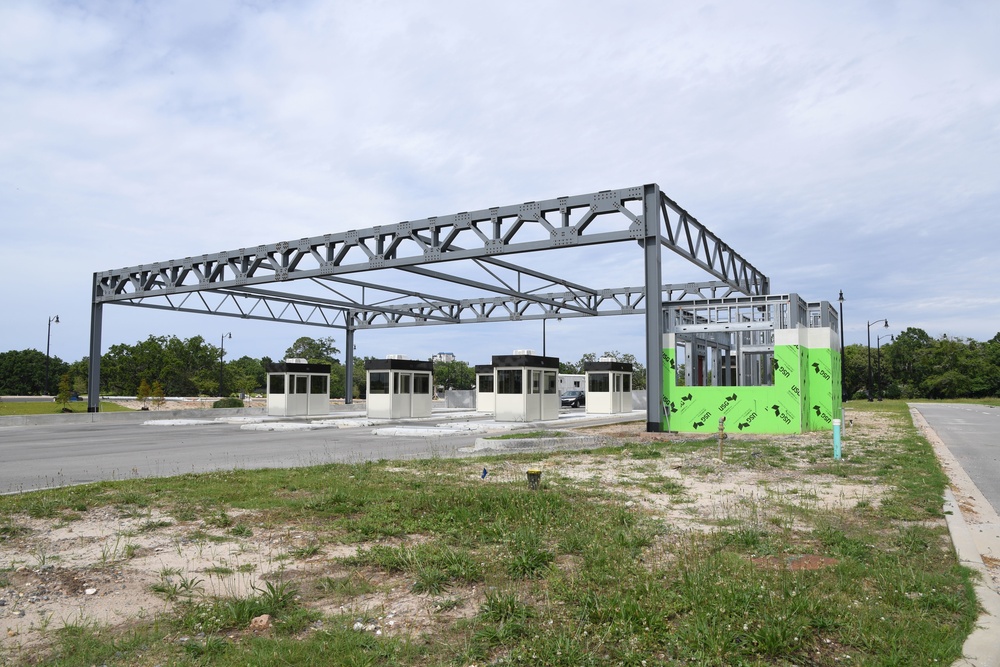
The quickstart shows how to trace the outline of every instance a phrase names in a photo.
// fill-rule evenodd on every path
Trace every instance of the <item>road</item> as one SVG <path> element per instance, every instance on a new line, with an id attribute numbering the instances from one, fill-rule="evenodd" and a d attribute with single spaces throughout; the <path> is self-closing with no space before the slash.
<path id="1" fill-rule="evenodd" d="M 1000 408 L 983 405 L 965 404 L 913 403 L 912 406 L 920 412 L 993 507 L 1000 512 L 1000 434 Z"/>
<path id="2" fill-rule="evenodd" d="M 289 467 L 372 460 L 468 456 L 460 449 L 471 447 L 478 438 L 500 434 L 466 431 L 429 437 L 374 434 L 371 426 L 280 431 L 245 430 L 240 423 L 223 422 L 179 425 L 153 425 L 140 423 L 91 423 L 82 418 L 80 422 L 46 425 L 0 427 L 0 494 L 108 480 L 166 476 L 223 469 Z M 459 420 L 453 416 L 430 420 L 396 421 L 391 425 L 419 429 Z M 568 419 L 579 421 L 584 411 L 565 411 L 559 421 L 534 424 L 531 429 L 566 428 Z M 473 412 L 467 421 L 485 420 L 485 416 Z"/>

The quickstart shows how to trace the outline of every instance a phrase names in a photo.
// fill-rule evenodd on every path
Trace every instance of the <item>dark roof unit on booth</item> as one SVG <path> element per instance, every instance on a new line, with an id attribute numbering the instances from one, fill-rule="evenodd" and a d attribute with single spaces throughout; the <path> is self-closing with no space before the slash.
<path id="1" fill-rule="evenodd" d="M 489 374 L 493 372 L 494 368 L 492 365 L 485 364 L 483 365 L 475 365 L 474 370 L 476 374 Z"/>
<path id="2" fill-rule="evenodd" d="M 585 362 L 583 370 L 586 372 L 605 372 L 609 371 L 624 372 L 633 372 L 633 366 L 630 364 L 622 362 Z"/>
<path id="3" fill-rule="evenodd" d="M 492 357 L 492 366 L 499 368 L 526 367 L 539 368 L 559 368 L 559 359 L 555 357 L 546 357 L 535 355 L 496 355 Z"/>
<path id="4" fill-rule="evenodd" d="M 403 370 L 424 371 L 433 372 L 433 362 L 428 361 L 401 359 L 373 359 L 365 362 L 365 370 Z"/>
<path id="5" fill-rule="evenodd" d="M 312 363 L 280 362 L 278 363 L 270 363 L 265 366 L 268 373 L 302 373 L 331 374 L 331 364 Z"/>

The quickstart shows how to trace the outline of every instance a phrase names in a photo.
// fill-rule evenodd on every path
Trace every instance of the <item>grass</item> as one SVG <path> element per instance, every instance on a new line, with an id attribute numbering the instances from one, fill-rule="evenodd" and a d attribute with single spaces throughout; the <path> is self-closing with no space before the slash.
<path id="1" fill-rule="evenodd" d="M 162 516 L 184 515 L 234 536 L 253 534 L 228 518 L 252 514 L 254 526 L 276 526 L 310 535 L 310 544 L 290 551 L 295 557 L 324 559 L 312 580 L 266 581 L 246 597 L 205 597 L 199 580 L 165 568 L 154 588 L 170 604 L 159 617 L 118 629 L 79 624 L 50 632 L 51 645 L 9 658 L 13 665 L 285 665 L 356 664 L 413 666 L 486 664 L 499 665 L 901 665 L 954 662 L 978 612 L 969 571 L 958 565 L 940 523 L 944 478 L 929 445 L 910 424 L 905 404 L 888 401 L 857 409 L 890 423 L 889 429 L 849 429 L 844 436 L 845 461 L 835 462 L 814 447 L 782 442 L 727 440 L 725 462 L 718 462 L 716 440 L 653 443 L 579 452 L 459 460 L 441 459 L 328 465 L 296 469 L 238 470 L 160 479 L 95 484 L 0 498 L 0 539 L 19 539 L 22 517 L 34 512 L 57 519 L 75 506 L 115 506 L 136 492 Z M 669 504 L 687 493 L 668 463 L 684 459 L 683 476 L 777 473 L 787 492 L 738 498 L 703 531 L 678 530 L 636 499 L 659 492 Z M 367 631 L 383 621 L 356 611 L 362 600 L 399 587 L 428 603 L 433 620 L 418 634 Z M 888 490 L 877 497 L 833 505 L 818 501 L 813 490 L 825 477 Z M 568 469 L 598 455 L 603 471 L 633 466 L 621 487 L 574 480 Z M 565 474 L 551 475 L 539 491 L 528 490 L 522 470 L 540 462 Z M 275 628 L 260 637 L 244 632 L 251 618 L 271 613 Z M 821 569 L 792 570 L 782 564 L 805 554 L 828 560 Z M 357 546 L 354 556 L 325 555 L 319 545 Z M 320 615 L 315 600 L 344 611 Z M 477 474 L 485 465 L 493 471 L 485 481 Z"/>
<path id="2" fill-rule="evenodd" d="M 3 401 L 0 405 L 0 416 L 21 415 L 61 414 L 64 406 L 74 413 L 87 413 L 87 401 L 78 401 L 70 402 L 65 405 L 51 401 Z M 111 412 L 134 411 L 114 403 L 102 401 L 100 405 L 100 412 Z"/>

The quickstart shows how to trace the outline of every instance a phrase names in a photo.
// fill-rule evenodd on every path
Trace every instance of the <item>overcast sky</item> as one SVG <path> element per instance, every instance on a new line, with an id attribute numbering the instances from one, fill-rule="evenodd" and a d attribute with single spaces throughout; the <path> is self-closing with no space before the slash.
<path id="1" fill-rule="evenodd" d="M 835 302 L 843 289 L 846 343 L 865 343 L 868 321 L 889 320 L 872 335 L 919 327 L 931 334 L 989 339 L 999 331 L 1000 183 L 1000 2 L 648 1 L 365 2 L 291 1 L 60 2 L 4 0 L 0 5 L 0 261 L 3 280 L 0 350 L 45 349 L 50 316 L 52 355 L 74 362 L 88 353 L 93 272 L 465 211 L 653 182 L 770 278 L 773 292 Z M 279 357 L 298 336 L 344 338 L 341 331 L 110 306 L 104 309 L 103 349 L 155 335 L 202 336 L 215 346 L 228 331 L 227 356 Z M 359 332 L 357 354 L 423 357 L 446 350 L 473 364 L 518 348 L 542 349 L 540 322 Z M 547 324 L 547 353 L 569 360 L 614 349 L 644 357 L 641 316 L 554 321 Z M 640 282 L 588 267 L 586 283 L 616 288 Z M 688 280 L 686 268 L 664 255 L 664 283 Z"/>

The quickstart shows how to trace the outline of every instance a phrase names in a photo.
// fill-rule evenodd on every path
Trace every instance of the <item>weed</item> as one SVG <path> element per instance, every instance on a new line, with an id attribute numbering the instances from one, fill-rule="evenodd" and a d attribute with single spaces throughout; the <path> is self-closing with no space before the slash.
<path id="1" fill-rule="evenodd" d="M 319 580 L 317 584 L 318 589 L 324 593 L 348 597 L 356 597 L 368 594 L 376 590 L 376 586 L 366 577 L 357 570 L 347 575 L 339 577 L 325 577 Z"/>
<path id="2" fill-rule="evenodd" d="M 233 524 L 233 520 L 224 509 L 219 509 L 204 519 L 204 523 L 206 526 L 218 528 L 230 528 Z"/>
<path id="3" fill-rule="evenodd" d="M 307 545 L 290 550 L 289 555 L 298 560 L 303 560 L 317 555 L 323 552 L 320 545 L 316 543 L 312 543 Z"/>
<path id="4" fill-rule="evenodd" d="M 251 537 L 253 533 L 252 529 L 244 524 L 240 523 L 233 526 L 229 531 L 230 534 L 237 537 Z"/>
<path id="5" fill-rule="evenodd" d="M 157 520 L 153 521 L 147 521 L 140 525 L 138 529 L 139 533 L 147 533 L 166 527 L 172 526 L 174 522 L 167 520 Z"/>

